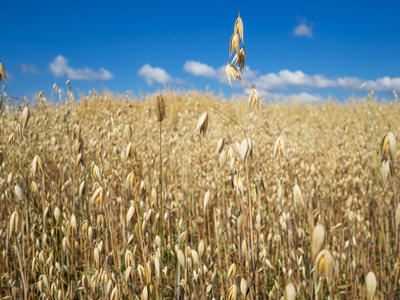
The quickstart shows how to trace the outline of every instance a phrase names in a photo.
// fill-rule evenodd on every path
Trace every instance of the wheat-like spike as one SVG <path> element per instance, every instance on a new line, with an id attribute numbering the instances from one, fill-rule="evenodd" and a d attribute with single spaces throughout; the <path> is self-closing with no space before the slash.
<path id="1" fill-rule="evenodd" d="M 165 104 L 163 95 L 159 94 L 161 95 L 158 95 L 155 102 L 155 106 L 156 114 L 158 122 L 162 122 L 165 118 L 166 113 L 165 108 Z"/>

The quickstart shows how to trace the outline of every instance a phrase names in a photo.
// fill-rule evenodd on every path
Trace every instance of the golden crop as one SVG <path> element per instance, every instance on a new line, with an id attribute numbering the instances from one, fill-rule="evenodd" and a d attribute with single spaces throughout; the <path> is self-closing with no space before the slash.
<path id="1" fill-rule="evenodd" d="M 0 118 L 2 164 L 0 168 L 1 207 L 0 212 L 0 245 L 1 297 L 66 299 L 107 297 L 111 299 L 141 298 L 146 299 L 182 297 L 208 299 L 224 297 L 228 299 L 281 299 L 305 299 L 330 296 L 336 299 L 364 299 L 375 291 L 375 297 L 390 299 L 398 297 L 399 250 L 397 237 L 398 173 L 395 161 L 390 161 L 393 171 L 389 178 L 383 178 L 380 170 L 381 160 L 397 157 L 384 138 L 384 159 L 379 151 L 389 124 L 393 136 L 397 136 L 399 103 L 379 103 L 367 100 L 342 104 L 327 102 L 316 105 L 303 103 L 260 104 L 259 109 L 249 109 L 246 103 L 216 99 L 213 95 L 194 92 L 188 95 L 166 91 L 162 128 L 154 105 L 155 95 L 140 100 L 116 98 L 106 92 L 48 107 L 41 102 L 35 109 L 6 105 Z M 161 137 L 163 193 L 160 184 L 160 127 Z M 161 217 L 161 193 L 164 207 Z M 13 142 L 7 143 L 13 133 Z M 241 129 L 231 118 L 241 124 Z"/>

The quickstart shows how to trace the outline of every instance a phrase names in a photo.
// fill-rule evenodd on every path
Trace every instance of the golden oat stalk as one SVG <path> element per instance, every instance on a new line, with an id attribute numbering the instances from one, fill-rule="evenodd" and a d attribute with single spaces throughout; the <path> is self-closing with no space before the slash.
<path id="1" fill-rule="evenodd" d="M 162 269 L 163 261 L 163 190 L 162 155 L 162 123 L 165 118 L 166 114 L 165 103 L 163 96 L 161 94 L 157 96 L 155 103 L 155 108 L 157 120 L 159 124 L 159 153 L 160 157 L 159 168 L 160 175 L 159 179 L 160 185 L 160 225 L 159 232 L 161 240 L 160 245 L 161 267 Z M 163 289 L 162 281 L 162 277 L 160 277 L 160 294 L 159 296 L 161 300 L 163 297 L 162 291 Z"/>
<path id="2" fill-rule="evenodd" d="M 165 104 L 163 96 L 161 95 L 162 94 L 158 95 L 155 103 L 155 107 L 157 119 L 160 123 L 164 120 L 166 115 Z"/>

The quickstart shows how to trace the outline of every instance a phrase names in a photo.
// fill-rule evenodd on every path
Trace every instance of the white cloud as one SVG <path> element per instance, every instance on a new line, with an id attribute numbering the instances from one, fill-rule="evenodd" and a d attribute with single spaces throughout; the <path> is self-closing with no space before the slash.
<path id="1" fill-rule="evenodd" d="M 298 36 L 313 37 L 313 33 L 312 31 L 313 27 L 313 23 L 308 22 L 305 18 L 299 18 L 299 22 L 300 24 L 294 27 L 294 31 L 293 32 L 294 36 Z"/>
<path id="2" fill-rule="evenodd" d="M 323 75 L 310 75 L 306 74 L 301 71 L 297 71 L 293 72 L 288 70 L 282 70 L 276 74 L 274 73 L 263 75 L 254 80 L 255 83 L 259 88 L 269 90 L 283 90 L 289 87 L 318 89 L 329 88 L 337 88 L 351 90 L 359 90 L 361 85 L 366 82 L 366 85 L 362 88 L 365 90 L 385 91 L 400 90 L 400 77 L 392 78 L 386 76 L 382 78 L 378 78 L 375 80 L 368 80 L 366 81 L 359 78 L 346 76 L 329 79 Z"/>
<path id="3" fill-rule="evenodd" d="M 33 74 L 39 74 L 39 70 L 37 69 L 35 65 L 25 64 L 21 64 L 21 73 L 24 74 L 32 73 Z"/>
<path id="4" fill-rule="evenodd" d="M 214 78 L 218 75 L 217 74 L 216 70 L 210 66 L 196 61 L 190 60 L 192 61 L 186 61 L 183 67 L 183 68 L 186 72 L 190 73 L 195 76 L 200 76 L 208 78 Z"/>
<path id="5" fill-rule="evenodd" d="M 257 78 L 257 77 L 259 73 L 258 71 L 251 70 L 249 66 L 245 66 L 243 70 L 243 73 L 245 80 L 249 80 L 252 79 L 250 80 Z"/>
<path id="6" fill-rule="evenodd" d="M 329 79 L 322 75 L 308 75 L 301 71 L 297 71 L 293 72 L 289 70 L 281 70 L 277 74 L 271 73 L 258 77 L 255 81 L 256 85 L 263 89 L 276 90 L 282 90 L 288 87 L 307 88 L 323 88 L 332 87 L 338 85 L 335 80 Z M 343 84 L 348 84 L 344 79 Z"/>
<path id="7" fill-rule="evenodd" d="M 311 37 L 313 36 L 312 29 L 311 27 L 306 25 L 307 24 L 300 24 L 294 28 L 294 30 L 293 34 L 296 36 L 302 36 Z"/>
<path id="8" fill-rule="evenodd" d="M 385 91 L 400 90 L 400 77 L 392 78 L 386 76 L 382 78 L 378 78 L 377 80 L 373 81 L 372 80 L 366 81 L 367 85 L 363 88 L 367 90 Z"/>
<path id="9" fill-rule="evenodd" d="M 400 77 L 391 78 L 387 76 L 373 80 L 365 80 L 355 77 L 349 77 L 349 76 L 329 78 L 321 74 L 313 75 L 309 75 L 300 70 L 292 71 L 286 69 L 282 70 L 277 73 L 258 74 L 260 72 L 252 70 L 249 66 L 245 66 L 244 71 L 244 77 L 245 81 L 252 81 L 260 91 L 275 91 L 284 90 L 288 88 L 292 88 L 305 89 L 303 88 L 313 89 L 336 88 L 350 90 L 360 90 L 360 86 L 365 82 L 364 90 L 387 91 L 400 90 Z M 204 63 L 194 62 L 201 67 L 200 70 L 209 70 L 206 72 L 197 72 L 198 76 L 217 79 L 220 83 L 229 84 L 225 72 L 225 65 L 216 69 Z M 233 80 L 231 86 L 238 88 L 242 87 L 241 81 Z M 184 66 L 184 69 L 190 73 L 195 73 L 192 69 L 185 66 L 191 65 L 191 61 L 187 61 Z"/>
<path id="10" fill-rule="evenodd" d="M 171 83 L 174 81 L 172 77 L 163 69 L 158 67 L 153 68 L 150 64 L 145 64 L 139 69 L 138 74 L 140 76 L 144 77 L 145 81 L 150 85 L 151 85 L 155 82 L 161 83 L 162 84 L 166 84 Z"/>
<path id="11" fill-rule="evenodd" d="M 59 54 L 49 65 L 51 73 L 56 77 L 62 77 L 67 75 L 68 79 L 81 80 L 94 80 L 99 79 L 106 80 L 111 79 L 115 76 L 111 72 L 107 71 L 104 67 L 100 68 L 98 72 L 92 70 L 88 68 L 78 69 L 71 68 L 68 64 L 69 59 Z"/>

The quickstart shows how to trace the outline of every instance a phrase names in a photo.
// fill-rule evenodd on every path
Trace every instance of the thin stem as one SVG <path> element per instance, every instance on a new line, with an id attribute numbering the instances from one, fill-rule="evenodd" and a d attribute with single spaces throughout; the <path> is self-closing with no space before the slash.
<path id="1" fill-rule="evenodd" d="M 243 124 L 245 124 L 245 117 L 246 105 L 247 107 L 246 102 L 245 87 L 245 84 L 243 76 L 243 71 L 242 74 L 242 79 L 243 87 L 244 103 L 243 118 Z"/>
<path id="2" fill-rule="evenodd" d="M 249 210 L 249 214 L 250 230 L 250 234 L 251 254 L 251 260 L 249 263 L 249 267 L 253 266 L 253 277 L 255 277 L 255 275 L 256 271 L 254 267 L 255 267 L 254 245 L 253 228 L 253 213 L 251 191 L 251 186 L 249 176 L 248 163 L 248 159 L 247 157 L 245 161 L 246 177 L 248 185 L 248 190 Z"/>
<path id="3" fill-rule="evenodd" d="M 140 241 L 142 253 L 143 261 L 143 267 L 146 267 L 146 261 L 144 249 L 142 238 L 141 226 L 139 214 L 138 210 L 139 204 L 138 206 L 137 191 L 138 186 L 135 184 L 136 187 L 135 196 L 136 209 L 135 209 L 137 217 L 139 227 L 138 225 L 138 228 Z M 146 285 L 148 284 L 146 281 Z"/>
<path id="4" fill-rule="evenodd" d="M 178 265 L 177 276 L 177 299 L 180 299 L 180 287 L 181 287 L 180 283 L 181 273 L 180 267 L 180 263 L 178 260 L 177 265 Z M 178 230 L 178 236 L 180 236 L 180 227 Z"/>
<path id="5" fill-rule="evenodd" d="M 159 122 L 160 135 L 159 136 L 159 142 L 160 162 L 159 166 L 160 170 L 160 179 L 159 177 L 161 190 L 160 193 L 160 204 L 161 208 L 160 213 L 160 238 L 161 242 L 160 249 L 160 253 L 161 269 L 163 266 L 163 190 L 162 169 L 162 122 Z M 160 276 L 160 299 L 162 299 L 162 291 L 163 293 L 162 286 L 162 276 Z"/>
<path id="6" fill-rule="evenodd" d="M 241 126 L 243 125 L 241 125 L 231 117 L 222 111 L 213 106 L 209 105 L 206 106 L 212 108 L 215 110 L 219 112 L 227 117 L 242 129 L 245 134 L 246 130 Z"/>

